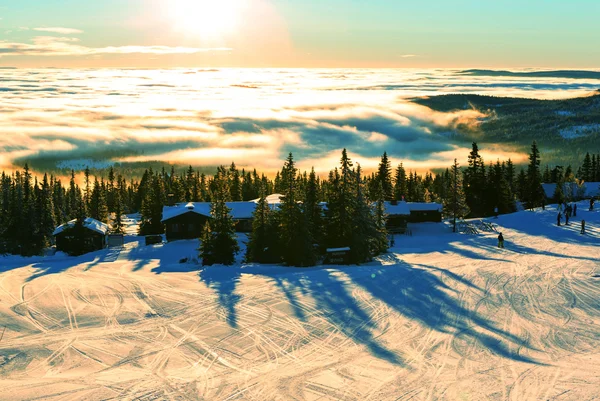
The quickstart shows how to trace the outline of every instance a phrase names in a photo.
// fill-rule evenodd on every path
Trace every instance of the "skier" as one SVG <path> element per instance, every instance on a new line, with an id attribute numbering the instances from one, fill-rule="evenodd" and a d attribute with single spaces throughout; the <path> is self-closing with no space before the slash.
<path id="1" fill-rule="evenodd" d="M 502 233 L 499 233 L 498 238 L 498 248 L 500 248 L 504 249 L 504 239 Z"/>
<path id="2" fill-rule="evenodd" d="M 585 233 L 585 220 L 582 220 L 581 223 L 581 234 L 584 235 L 585 235 L 586 231 Z"/>
<path id="3" fill-rule="evenodd" d="M 590 206 L 589 210 L 592 211 L 593 211 L 594 207 L 594 203 L 595 203 L 594 197 L 593 196 L 590 200 Z"/>
<path id="4" fill-rule="evenodd" d="M 573 217 L 576 217 L 577 215 L 577 206 L 576 202 L 573 206 Z"/>
<path id="5" fill-rule="evenodd" d="M 560 210 L 557 215 L 557 226 L 560 226 L 561 224 L 561 215 Z"/>

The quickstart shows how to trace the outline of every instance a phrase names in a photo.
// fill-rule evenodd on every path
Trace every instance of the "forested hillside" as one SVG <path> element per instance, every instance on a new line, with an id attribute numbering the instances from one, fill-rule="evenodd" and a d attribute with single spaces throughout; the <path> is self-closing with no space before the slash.
<path id="1" fill-rule="evenodd" d="M 535 139 L 549 164 L 577 165 L 587 152 L 597 153 L 600 148 L 600 90 L 588 96 L 561 100 L 544 100 L 460 94 L 455 94 L 411 99 L 416 103 L 423 105 L 440 112 L 449 112 L 468 109 L 478 110 L 485 115 L 476 125 L 458 125 L 455 138 L 467 142 L 476 141 L 481 144 L 509 143 L 514 145 L 521 150 L 526 150 Z"/>

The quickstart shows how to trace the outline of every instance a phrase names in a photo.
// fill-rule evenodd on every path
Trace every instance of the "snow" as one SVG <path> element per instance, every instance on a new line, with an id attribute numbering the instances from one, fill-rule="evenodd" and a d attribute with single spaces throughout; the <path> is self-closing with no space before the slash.
<path id="1" fill-rule="evenodd" d="M 342 247 L 340 248 L 330 248 L 326 249 L 326 252 L 328 253 L 341 252 L 348 251 L 352 250 L 348 247 Z"/>
<path id="2" fill-rule="evenodd" d="M 192 202 L 187 204 L 182 203 L 172 206 L 165 206 L 163 209 L 162 222 L 163 222 L 187 213 L 194 213 L 210 217 L 210 202 Z M 442 205 L 435 203 L 409 203 L 401 201 L 394 205 L 390 202 L 385 202 L 385 210 L 388 215 L 410 215 L 410 210 L 421 211 L 434 211 L 441 210 Z M 258 200 L 254 200 L 246 202 L 226 202 L 227 207 L 231 209 L 231 214 L 234 219 L 251 219 Z M 274 209 L 278 208 L 282 195 L 278 194 L 274 194 L 267 197 L 268 204 Z M 326 204 L 322 203 L 323 208 L 326 209 Z"/>
<path id="3" fill-rule="evenodd" d="M 106 235 L 109 229 L 108 225 L 92 218 L 86 218 L 84 221 L 84 227 L 103 235 Z M 55 236 L 61 233 L 65 230 L 69 228 L 73 228 L 78 220 L 74 219 L 56 228 L 53 234 Z"/>
<path id="4" fill-rule="evenodd" d="M 588 202 L 582 201 L 570 226 L 555 226 L 556 206 L 489 219 L 503 232 L 506 249 L 497 249 L 496 233 L 476 235 L 452 234 L 449 224 L 408 224 L 413 236 L 397 235 L 391 252 L 361 266 L 321 266 L 307 269 L 242 263 L 243 253 L 234 266 L 202 267 L 194 263 L 199 242 L 192 240 L 144 247 L 130 226 L 123 249 L 108 249 L 75 258 L 59 255 L 44 258 L 0 257 L 0 334 L 5 327 L 0 346 L 0 399 L 97 400 L 111 399 L 302 400 L 589 400 L 597 398 L 600 381 L 600 211 L 587 211 Z M 579 235 L 580 218 L 587 220 L 587 236 Z M 242 249 L 248 238 L 240 234 Z M 186 257 L 193 263 L 178 263 Z"/>
<path id="5" fill-rule="evenodd" d="M 406 215 L 406 216 L 410 215 L 410 211 L 409 207 L 407 203 L 403 201 L 401 201 L 396 203 L 395 205 L 390 202 L 386 202 L 384 203 L 385 207 L 385 213 L 389 215 Z"/>
<path id="6" fill-rule="evenodd" d="M 573 126 L 568 128 L 562 129 L 559 132 L 562 137 L 566 139 L 573 139 L 587 136 L 588 134 L 600 131 L 600 124 L 586 124 L 588 125 Z"/>
<path id="7" fill-rule="evenodd" d="M 407 204 L 410 211 L 441 211 L 443 207 L 441 204 L 437 203 L 418 203 L 408 202 Z"/>
<path id="8" fill-rule="evenodd" d="M 76 170 L 85 170 L 86 168 L 105 169 L 115 165 L 115 163 L 113 162 L 103 160 L 81 159 L 76 159 L 72 160 L 64 160 L 57 163 L 57 168 L 63 169 Z"/>
<path id="9" fill-rule="evenodd" d="M 267 204 L 273 205 L 281 203 L 282 199 L 285 196 L 281 194 L 272 194 L 266 197 Z M 251 201 L 251 202 L 258 203 L 260 200 L 260 198 L 259 198 Z"/>

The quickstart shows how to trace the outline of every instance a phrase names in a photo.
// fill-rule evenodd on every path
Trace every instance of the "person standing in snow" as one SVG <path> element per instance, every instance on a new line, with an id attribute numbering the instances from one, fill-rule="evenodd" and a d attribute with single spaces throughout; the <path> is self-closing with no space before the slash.
<path id="1" fill-rule="evenodd" d="M 594 198 L 593 196 L 590 200 L 590 206 L 589 210 L 592 211 L 593 211 L 594 207 L 594 202 L 595 204 Z"/>
<path id="2" fill-rule="evenodd" d="M 569 225 L 569 222 L 570 214 L 567 209 L 565 212 L 565 225 Z"/>
<path id="3" fill-rule="evenodd" d="M 504 249 L 504 239 L 502 234 L 501 232 L 498 236 L 498 248 Z"/>
<path id="4" fill-rule="evenodd" d="M 559 211 L 557 215 L 557 226 L 560 226 L 561 224 L 561 212 Z"/>
<path id="5" fill-rule="evenodd" d="M 581 234 L 584 235 L 585 235 L 585 220 L 582 220 L 581 223 Z"/>

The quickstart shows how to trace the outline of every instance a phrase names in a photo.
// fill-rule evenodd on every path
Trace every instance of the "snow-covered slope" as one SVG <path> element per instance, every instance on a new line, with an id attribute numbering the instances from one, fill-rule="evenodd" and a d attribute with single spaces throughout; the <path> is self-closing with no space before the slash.
<path id="1" fill-rule="evenodd" d="M 397 236 L 392 252 L 367 265 L 302 269 L 257 265 L 216 266 L 203 269 L 192 263 L 179 263 L 180 259 L 196 257 L 197 241 L 185 241 L 144 248 L 135 237 L 129 237 L 124 250 L 107 250 L 74 259 L 59 255 L 43 259 L 0 258 L 0 399 L 95 400 L 157 399 L 186 400 L 435 400 L 591 400 L 600 392 L 600 211 L 587 212 L 583 201 L 571 226 L 555 227 L 556 208 L 491 218 L 506 238 L 506 250 L 496 248 L 496 233 L 476 236 L 453 234 L 442 224 L 411 225 L 412 236 Z M 588 235 L 579 235 L 581 217 L 587 221 Z"/>

